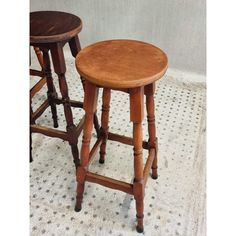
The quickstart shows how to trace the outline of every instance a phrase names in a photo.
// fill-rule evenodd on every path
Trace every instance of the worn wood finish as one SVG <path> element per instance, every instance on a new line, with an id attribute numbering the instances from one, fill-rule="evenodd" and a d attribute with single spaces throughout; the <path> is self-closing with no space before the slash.
<path id="1" fill-rule="evenodd" d="M 89 81 L 101 86 L 111 88 L 132 88 L 142 86 L 153 82 L 162 77 L 167 68 L 167 56 L 162 50 L 152 45 L 143 42 L 132 40 L 110 40 L 108 41 L 99 42 L 85 48 L 77 55 L 76 66 L 79 73 Z"/>
<path id="2" fill-rule="evenodd" d="M 81 131 L 84 120 L 81 120 L 77 127 L 74 125 L 71 107 L 83 107 L 83 103 L 71 100 L 70 99 L 65 75 L 66 71 L 66 67 L 63 49 L 64 46 L 67 42 L 69 44 L 72 56 L 75 57 L 81 49 L 78 34 L 82 28 L 82 22 L 80 18 L 72 14 L 63 12 L 53 11 L 40 11 L 30 13 L 30 45 L 34 47 L 37 56 L 40 64 L 42 67 L 42 72 L 34 70 L 31 70 L 31 74 L 39 76 L 45 76 L 48 89 L 48 98 L 37 111 L 31 113 L 32 120 L 35 121 L 44 111 L 50 105 L 55 128 L 58 127 L 56 107 L 57 104 L 62 104 L 64 108 L 64 112 L 67 124 L 66 128 L 66 132 L 44 127 L 32 127 L 31 132 L 38 132 L 53 137 L 61 138 L 68 141 L 70 145 L 74 161 L 76 168 L 79 164 L 78 137 Z M 62 97 L 58 98 L 53 82 L 53 79 L 51 73 L 51 64 L 49 56 L 49 52 L 51 53 L 51 57 L 55 72 L 58 76 L 60 91 Z M 95 121 L 94 125 L 99 134 L 99 126 L 97 118 L 95 113 Z M 33 90 L 40 89 L 43 83 L 43 81 L 37 85 Z"/>
<path id="3" fill-rule="evenodd" d="M 80 18 L 72 14 L 64 12 L 54 11 L 40 11 L 36 12 L 30 12 L 30 42 L 35 43 L 53 43 L 57 41 L 67 41 L 74 37 L 81 31 L 82 27 L 82 22 Z"/>
<path id="4" fill-rule="evenodd" d="M 157 176 L 157 142 L 155 126 L 154 103 L 155 81 L 159 79 L 165 72 L 167 67 L 167 58 L 164 52 L 154 46 L 141 42 L 130 40 L 113 40 L 103 42 L 97 43 L 82 50 L 76 58 L 76 62 L 77 70 L 86 82 L 85 99 L 84 103 L 86 120 L 85 119 L 83 141 L 81 151 L 81 162 L 77 172 L 77 198 L 75 210 L 79 211 L 81 208 L 85 181 L 96 183 L 107 187 L 125 192 L 134 195 L 136 204 L 137 232 L 143 232 L 144 190 L 151 169 L 154 180 Z M 101 143 L 100 156 L 100 162 L 104 162 L 105 149 L 107 139 L 134 146 L 134 178 L 133 183 L 127 183 L 93 173 L 87 171 L 90 163 L 96 151 Z M 133 138 L 128 137 L 108 132 L 108 124 L 110 97 L 110 89 L 119 90 L 128 93 L 130 98 L 130 119 L 133 123 Z M 91 150 L 89 148 L 91 133 L 93 116 L 96 110 L 96 100 L 94 94 L 97 87 L 103 87 L 102 108 L 102 120 L 101 135 Z M 146 97 L 146 104 L 148 124 L 149 141 L 143 141 L 142 132 L 142 123 L 144 116 L 144 97 Z M 145 166 L 143 163 L 143 148 L 149 149 L 149 154 Z"/>

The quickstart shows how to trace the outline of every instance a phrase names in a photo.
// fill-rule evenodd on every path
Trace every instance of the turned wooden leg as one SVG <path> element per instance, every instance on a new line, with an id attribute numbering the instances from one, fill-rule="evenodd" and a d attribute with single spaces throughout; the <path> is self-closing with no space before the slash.
<path id="1" fill-rule="evenodd" d="M 48 89 L 47 95 L 48 97 L 49 104 L 51 108 L 52 116 L 55 129 L 56 128 L 58 127 L 57 114 L 56 105 L 54 101 L 55 98 L 57 98 L 57 94 L 53 83 L 53 80 L 51 72 L 50 60 L 49 56 L 48 51 L 49 50 L 45 49 L 43 51 L 43 66 L 44 72 L 46 75 L 46 81 Z"/>
<path id="2" fill-rule="evenodd" d="M 78 138 L 76 132 L 76 127 L 73 122 L 73 117 L 71 108 L 70 101 L 68 94 L 68 90 L 66 81 L 65 74 L 60 74 L 58 75 L 59 81 L 60 90 L 61 92 L 63 101 L 64 111 L 65 116 L 67 125 L 66 128 L 67 132 L 70 137 L 69 144 L 70 144 L 74 162 L 76 168 L 78 167 L 79 163 L 79 158 L 78 145 L 77 147 L 78 142 Z"/>
<path id="3" fill-rule="evenodd" d="M 94 114 L 94 119 L 93 120 L 94 126 L 97 136 L 97 138 L 100 137 L 100 126 L 98 121 L 97 112 L 96 110 Z M 81 80 L 83 86 L 84 92 L 85 90 L 85 80 L 81 75 L 81 78 L 80 76 Z"/>
<path id="4" fill-rule="evenodd" d="M 75 166 L 78 167 L 79 163 L 79 154 L 77 145 L 78 141 L 78 137 L 76 133 L 76 127 L 73 122 L 73 118 L 70 101 L 68 93 L 68 88 L 65 75 L 66 69 L 65 61 L 64 56 L 62 45 L 58 43 L 58 44 L 53 45 L 51 49 L 51 53 L 54 66 L 55 73 L 58 75 L 60 91 L 61 92 L 64 110 L 65 117 L 66 119 L 67 127 L 66 127 L 69 138 L 70 136 L 69 143 L 71 147 L 71 148 Z"/>
<path id="5" fill-rule="evenodd" d="M 94 116 L 94 117 L 93 121 L 95 130 L 96 130 L 97 138 L 100 137 L 100 126 L 98 121 L 97 112 L 98 111 L 95 111 Z M 85 80 L 81 75 L 81 81 L 83 86 L 84 92 L 85 90 Z"/>
<path id="6" fill-rule="evenodd" d="M 42 71 L 44 66 L 43 59 L 43 55 L 41 50 L 39 49 L 41 48 L 35 47 L 34 46 L 34 50 L 36 54 L 37 58 L 42 69 Z"/>
<path id="7" fill-rule="evenodd" d="M 76 57 L 78 53 L 81 49 L 80 41 L 79 40 L 78 35 L 76 35 L 76 36 L 72 38 L 69 42 L 70 49 L 71 53 L 74 58 Z"/>
<path id="8" fill-rule="evenodd" d="M 102 110 L 101 123 L 101 127 L 100 134 L 102 137 L 102 143 L 100 147 L 100 156 L 99 163 L 103 164 L 105 160 L 106 148 L 106 144 L 108 136 L 108 132 L 109 126 L 108 127 L 109 117 L 109 113 L 110 103 L 111 93 L 110 89 L 106 88 L 103 89 L 102 106 Z"/>
<path id="9" fill-rule="evenodd" d="M 77 35 L 76 36 L 72 38 L 69 42 L 69 44 L 72 56 L 75 57 L 76 57 L 79 52 L 81 49 L 81 47 L 79 39 Z M 100 135 L 100 128 L 96 112 L 94 114 L 94 120 L 93 118 L 94 125 L 95 131 L 96 129 L 97 137 L 101 136 Z M 85 90 L 85 80 L 81 75 L 81 81 L 83 86 L 84 92 Z"/>
<path id="10" fill-rule="evenodd" d="M 100 137 L 100 126 L 98 120 L 97 113 L 95 110 L 94 114 L 94 118 L 93 121 L 95 130 L 97 135 L 97 138 Z"/>
<path id="11" fill-rule="evenodd" d="M 98 90 L 95 85 L 91 84 L 92 83 L 87 82 L 85 88 L 84 108 L 85 112 L 85 118 L 83 132 L 82 144 L 81 151 L 81 159 L 79 167 L 77 169 L 77 193 L 75 211 L 80 211 L 82 207 L 82 203 L 84 188 L 85 179 L 88 166 L 90 147 L 91 134 L 92 134 L 93 121 L 94 113 L 96 109 L 97 101 L 97 96 Z"/>
<path id="12" fill-rule="evenodd" d="M 143 203 L 144 195 L 144 190 L 143 169 L 143 165 L 142 150 L 143 152 L 142 143 L 142 132 L 143 108 L 143 99 L 144 95 L 143 91 L 143 87 L 139 88 L 131 89 L 130 94 L 130 110 L 131 120 L 133 123 L 133 131 L 134 153 L 134 178 L 133 189 L 134 197 L 136 201 L 136 209 L 137 225 L 136 229 L 139 233 L 143 232 L 144 228 L 143 225 L 143 221 L 144 201 Z"/>
<path id="13" fill-rule="evenodd" d="M 151 148 L 155 148 L 155 156 L 152 165 L 152 175 L 151 175 L 153 179 L 157 179 L 158 178 L 157 167 L 158 169 L 157 162 L 158 164 L 157 155 L 157 140 L 156 136 L 155 117 L 155 112 L 154 99 L 155 87 L 155 83 L 145 86 L 146 103 L 147 115 L 148 124 L 149 142 L 149 151 Z"/>

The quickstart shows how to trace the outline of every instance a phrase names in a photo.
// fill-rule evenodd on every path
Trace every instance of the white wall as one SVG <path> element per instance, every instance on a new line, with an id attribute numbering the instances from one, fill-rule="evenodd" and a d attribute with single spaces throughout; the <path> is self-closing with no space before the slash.
<path id="1" fill-rule="evenodd" d="M 54 10 L 70 12 L 81 17 L 83 21 L 83 29 L 80 36 L 82 47 L 101 40 L 116 38 L 131 38 L 146 41 L 154 44 L 161 48 L 167 53 L 169 60 L 169 67 L 198 73 L 205 74 L 206 70 L 206 18 L 205 0 L 39 0 L 30 0 L 30 11 L 45 10 Z"/>

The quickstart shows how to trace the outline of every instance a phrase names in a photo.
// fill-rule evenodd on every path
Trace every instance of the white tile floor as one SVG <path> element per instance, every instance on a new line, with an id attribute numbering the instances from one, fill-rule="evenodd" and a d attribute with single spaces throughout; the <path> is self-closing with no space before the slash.
<path id="1" fill-rule="evenodd" d="M 205 236 L 205 230 L 205 109 L 205 83 L 186 82 L 177 77 L 165 76 L 157 84 L 155 100 L 156 104 L 156 122 L 159 141 L 159 180 L 148 179 L 145 194 L 145 205 L 144 220 L 145 230 L 144 235 L 157 236 L 172 236 L 176 235 L 187 236 Z M 98 235 L 138 235 L 135 230 L 135 206 L 133 196 L 90 183 L 86 184 L 82 211 L 78 213 L 74 212 L 76 189 L 75 171 L 69 144 L 59 139 L 51 138 L 38 134 L 33 134 L 33 153 L 34 161 L 30 165 L 30 231 L 32 236 L 45 235 L 54 235 L 58 236 L 71 235 L 93 236 Z M 132 147 L 109 141 L 107 147 L 107 157 L 104 165 L 100 165 L 96 157 L 91 166 L 92 171 L 129 182 L 133 177 L 133 168 Z M 129 121 L 129 100 L 126 94 L 119 92 L 112 92 L 112 98 L 110 116 L 110 130 L 130 137 L 132 133 L 132 125 Z M 67 60 L 67 74 L 70 96 L 73 99 L 83 100 L 83 94 L 81 84 L 74 66 L 74 61 L 70 56 Z M 51 126 L 52 122 L 50 109 L 46 109 L 44 115 L 38 119 L 38 123 Z M 35 109 L 46 96 L 46 88 L 33 98 L 33 106 Z M 65 127 L 65 122 L 62 106 L 58 106 L 59 127 Z M 81 109 L 73 109 L 76 124 L 84 113 Z M 144 137 L 147 138 L 146 118 L 143 123 Z M 101 98 L 101 90 L 100 92 L 98 107 L 98 115 L 100 118 Z M 148 152 L 144 151 L 145 159 Z M 79 143 L 79 149 L 81 145 L 81 137 Z M 58 89 L 57 79 L 55 82 Z M 95 141 L 95 134 L 92 140 Z"/>

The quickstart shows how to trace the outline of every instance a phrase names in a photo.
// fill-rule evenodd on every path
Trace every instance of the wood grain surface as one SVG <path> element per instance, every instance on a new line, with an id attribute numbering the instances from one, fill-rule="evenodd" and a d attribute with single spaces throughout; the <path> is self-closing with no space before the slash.
<path id="1" fill-rule="evenodd" d="M 167 68 L 167 62 L 168 60 L 166 54 L 160 49 L 150 44 L 134 40 L 109 40 L 96 43 L 87 47 L 80 51 L 76 58 L 76 66 L 79 73 L 92 83 L 102 86 L 112 88 L 132 88 L 147 85 L 162 77 Z"/>
<path id="2" fill-rule="evenodd" d="M 35 12 L 30 12 L 30 43 L 47 43 L 60 41 L 67 40 L 75 36 L 81 31 L 82 27 L 82 22 L 80 18 L 72 14 L 63 12 L 55 11 L 39 11 Z"/>

